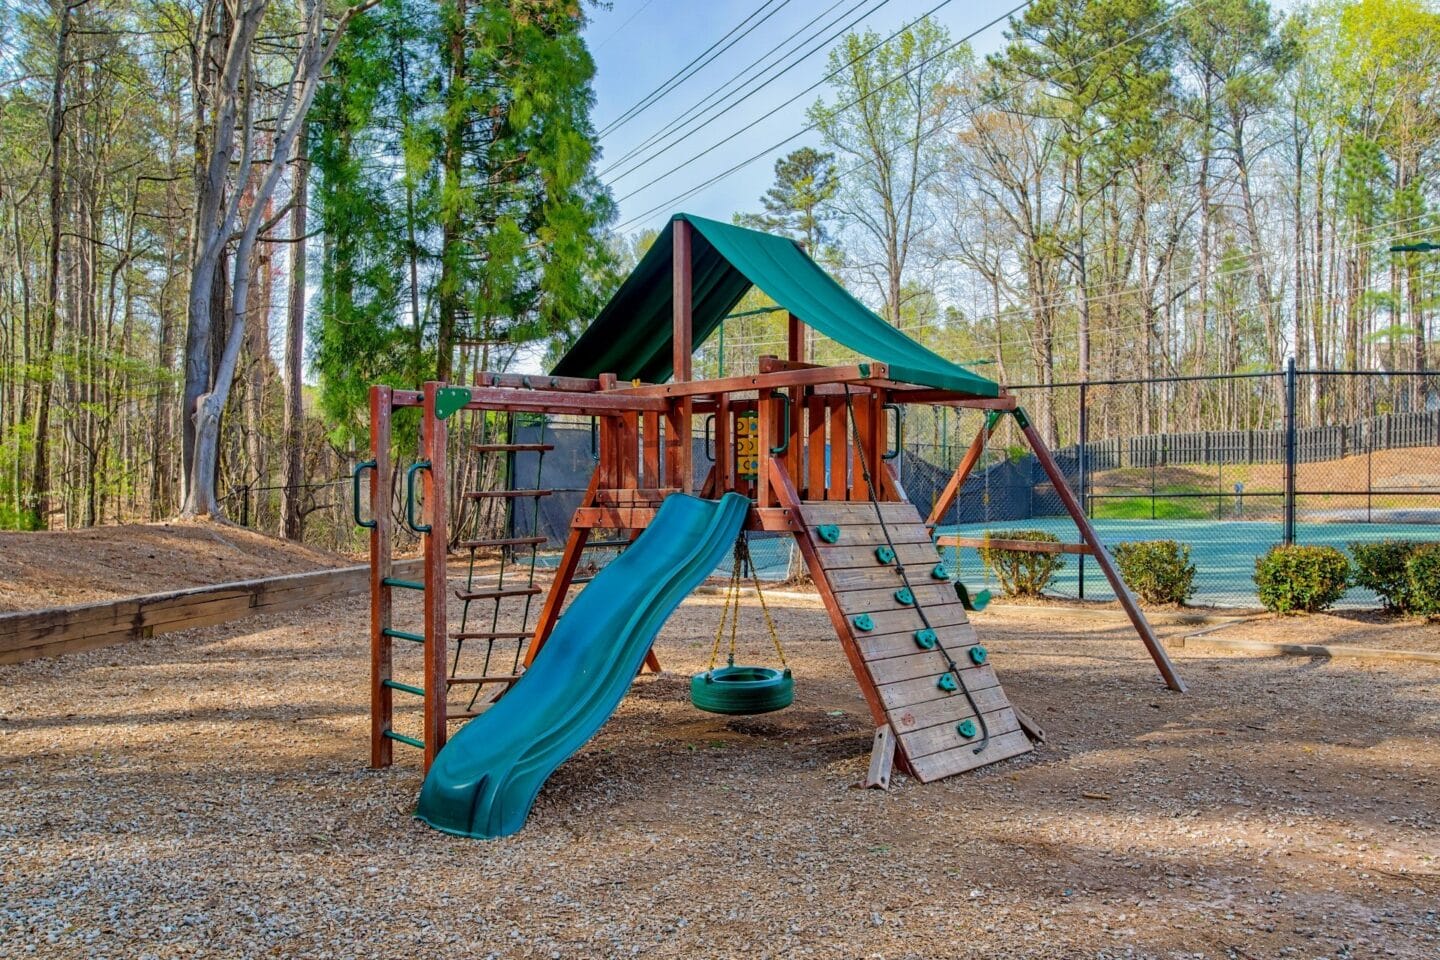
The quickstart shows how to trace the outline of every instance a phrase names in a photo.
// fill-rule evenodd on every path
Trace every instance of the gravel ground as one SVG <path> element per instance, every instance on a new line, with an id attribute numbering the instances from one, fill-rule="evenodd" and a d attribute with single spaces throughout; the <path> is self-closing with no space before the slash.
<path id="1" fill-rule="evenodd" d="M 819 604 L 802 598 L 775 602 L 797 683 L 796 706 L 778 714 L 733 720 L 693 711 L 685 702 L 686 675 L 705 664 L 721 598 L 696 596 L 671 620 L 657 648 L 668 673 L 641 678 L 613 721 L 546 784 L 527 829 L 506 841 L 476 842 L 433 833 L 410 817 L 420 778 L 414 753 L 400 746 L 397 767 L 367 771 L 366 610 L 355 601 L 143 641 L 130 646 L 0 668 L 0 792 L 0 957 L 505 957 L 1324 958 L 1440 956 L 1440 667 L 1177 652 L 1191 695 L 1163 691 L 1132 634 L 1094 619 L 1020 617 L 999 606 L 976 619 L 1008 691 L 1050 734 L 1034 755 L 925 787 L 900 777 L 891 792 L 852 790 L 866 764 L 871 722 Z M 754 660 L 765 656 L 761 632 L 748 622 Z M 1286 621 L 1265 632 L 1284 640 Z"/>

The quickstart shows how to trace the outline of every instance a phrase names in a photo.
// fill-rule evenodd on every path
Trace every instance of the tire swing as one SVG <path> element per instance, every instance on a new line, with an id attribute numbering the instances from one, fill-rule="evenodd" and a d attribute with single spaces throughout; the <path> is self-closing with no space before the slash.
<path id="1" fill-rule="evenodd" d="M 793 678 L 785 658 L 776 626 L 766 604 L 754 566 L 751 561 L 746 533 L 737 538 L 733 552 L 734 561 L 720 621 L 717 627 L 709 668 L 705 672 L 694 675 L 691 681 L 691 703 L 698 709 L 712 713 L 730 715 L 755 715 L 783 709 L 793 702 L 794 692 Z M 752 583 L 780 665 L 780 669 L 750 665 L 735 665 L 735 654 L 737 642 L 742 566 L 748 566 Z M 728 620 L 730 628 L 729 652 L 726 666 L 717 670 L 718 654 Z"/>

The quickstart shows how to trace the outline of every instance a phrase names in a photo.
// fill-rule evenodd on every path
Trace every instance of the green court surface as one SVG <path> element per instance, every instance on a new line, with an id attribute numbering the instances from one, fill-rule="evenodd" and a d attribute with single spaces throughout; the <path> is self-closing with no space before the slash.
<path id="1" fill-rule="evenodd" d="M 1124 541 L 1169 539 L 1191 546 L 1191 559 L 1197 569 L 1192 604 L 1237 607 L 1259 606 L 1252 577 L 1256 559 L 1283 539 L 1279 521 L 1098 519 L 1092 521 L 1101 539 L 1110 547 Z M 1296 523 L 1296 543 L 1333 546 L 1348 554 L 1347 545 L 1353 542 L 1374 542 L 1389 539 L 1440 541 L 1440 522 L 1306 522 Z M 1054 596 L 1077 597 L 1081 592 L 1081 566 L 1085 599 L 1112 600 L 1115 594 L 1092 559 L 1067 555 L 1064 568 L 1056 574 L 1046 592 Z M 1069 517 L 1038 517 L 1018 521 L 941 527 L 940 532 L 981 538 L 986 530 L 1042 530 L 1069 542 L 1078 542 L 1078 533 Z M 973 589 L 986 585 L 985 572 L 976 549 L 945 549 L 947 566 Z M 1378 599 L 1371 591 L 1353 587 L 1343 597 L 1339 606 L 1369 607 L 1378 605 Z"/>

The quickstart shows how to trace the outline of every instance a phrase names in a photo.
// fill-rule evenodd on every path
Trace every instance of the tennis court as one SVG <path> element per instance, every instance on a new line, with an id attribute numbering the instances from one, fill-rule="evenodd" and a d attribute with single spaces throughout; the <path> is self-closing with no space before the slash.
<path id="1" fill-rule="evenodd" d="M 1234 607 L 1259 606 L 1252 577 L 1255 560 L 1283 539 L 1280 521 L 1098 519 L 1091 521 L 1107 547 L 1126 541 L 1170 539 L 1191 546 L 1191 559 L 1197 570 L 1192 604 Z M 1440 522 L 1361 522 L 1343 520 L 1328 522 L 1296 522 L 1296 543 L 1331 546 L 1347 553 L 1350 542 L 1375 542 L 1390 539 L 1440 541 Z M 1113 591 L 1092 559 L 1067 555 L 1064 567 L 1056 574 L 1046 592 L 1055 596 L 1080 597 L 1083 568 L 1083 594 L 1086 599 L 1114 599 Z M 1070 543 L 1080 539 L 1069 517 L 1036 517 L 1004 524 L 970 524 L 942 527 L 940 532 L 982 538 L 987 529 L 997 536 L 1000 530 L 1042 530 Z M 985 572 L 976 549 L 946 548 L 945 559 L 953 574 L 973 587 L 985 584 Z M 1379 600 L 1370 590 L 1351 588 L 1338 606 L 1375 606 Z"/>

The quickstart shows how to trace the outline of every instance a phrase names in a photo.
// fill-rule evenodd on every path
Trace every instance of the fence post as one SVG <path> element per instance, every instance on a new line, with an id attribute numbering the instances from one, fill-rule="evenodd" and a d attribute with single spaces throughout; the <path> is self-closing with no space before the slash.
<path id="1" fill-rule="evenodd" d="M 1087 453 L 1088 437 L 1087 382 L 1083 379 L 1079 386 L 1079 415 L 1078 419 L 1079 435 L 1077 466 L 1080 505 L 1082 511 L 1087 518 L 1091 515 L 1091 506 L 1087 491 Z M 1085 555 L 1081 554 L 1078 559 L 1078 597 L 1082 602 L 1085 598 Z"/>
<path id="2" fill-rule="evenodd" d="M 1288 546 L 1293 545 L 1295 540 L 1296 502 L 1296 361 L 1292 356 L 1287 359 L 1285 371 L 1285 435 L 1283 543 Z"/>

